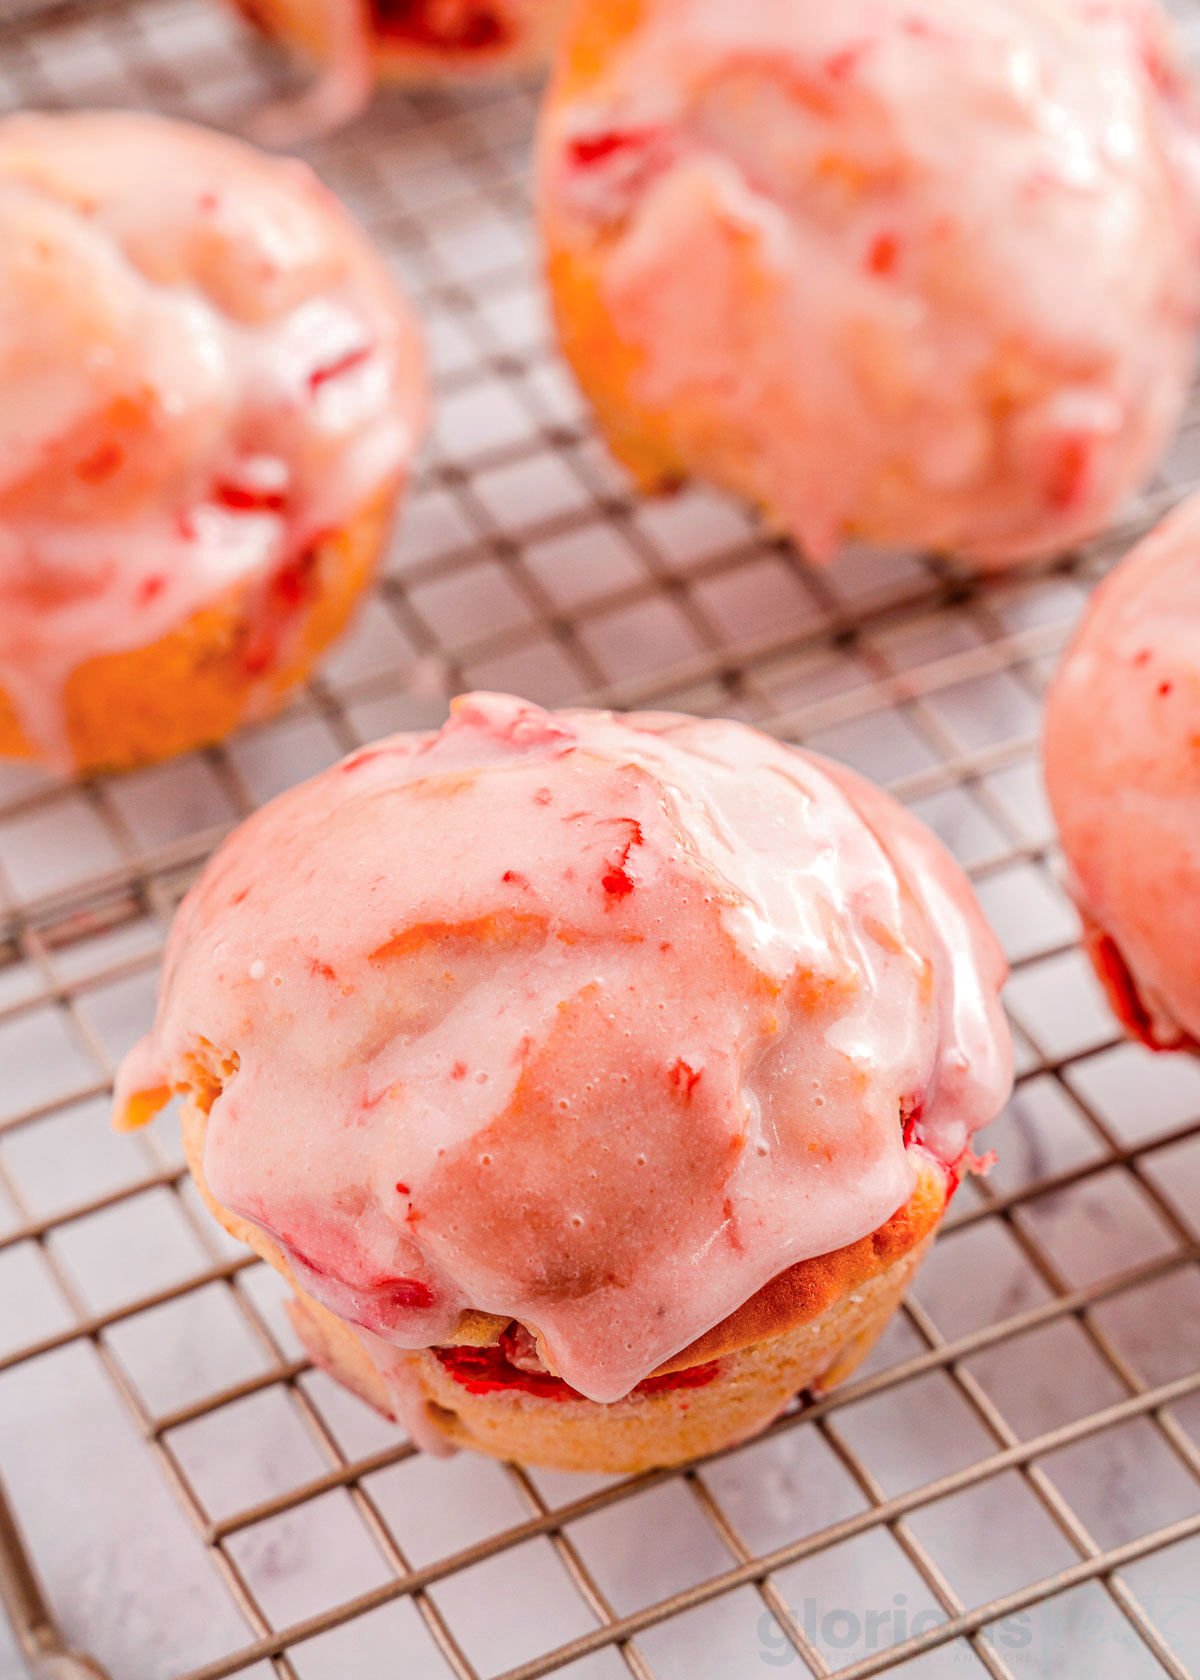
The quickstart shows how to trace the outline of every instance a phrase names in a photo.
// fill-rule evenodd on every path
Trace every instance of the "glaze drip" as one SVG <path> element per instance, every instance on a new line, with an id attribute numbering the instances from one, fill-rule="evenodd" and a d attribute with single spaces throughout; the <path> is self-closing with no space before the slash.
<path id="1" fill-rule="evenodd" d="M 1063 551 L 1114 513 L 1168 439 L 1186 395 L 1200 301 L 1200 129 L 1196 100 L 1164 15 L 1148 0 L 838 0 L 837 4 L 660 0 L 615 23 L 604 0 L 583 4 L 542 124 L 540 198 L 563 341 L 619 452 L 643 482 L 704 474 L 762 506 L 819 561 L 849 539 L 946 549 L 997 564 Z"/>

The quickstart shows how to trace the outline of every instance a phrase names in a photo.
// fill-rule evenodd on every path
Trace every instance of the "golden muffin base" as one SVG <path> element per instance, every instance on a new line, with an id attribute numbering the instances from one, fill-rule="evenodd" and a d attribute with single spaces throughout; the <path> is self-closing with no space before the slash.
<path id="1" fill-rule="evenodd" d="M 829 1388 L 849 1376 L 868 1354 L 900 1302 L 932 1239 L 928 1238 L 901 1259 L 807 1323 L 722 1357 L 716 1376 L 702 1386 L 634 1396 L 606 1406 L 583 1399 L 549 1399 L 521 1392 L 474 1394 L 444 1369 L 432 1351 L 406 1355 L 407 1381 L 416 1383 L 431 1425 L 453 1446 L 472 1449 L 497 1458 L 564 1470 L 628 1474 L 677 1464 L 738 1444 L 763 1430 L 803 1388 Z M 299 1289 L 289 1315 L 312 1360 L 386 1416 L 395 1417 L 387 1384 L 348 1327 Z"/>
<path id="2" fill-rule="evenodd" d="M 369 502 L 343 529 L 317 543 L 305 571 L 305 598 L 288 611 L 279 663 L 259 671 L 250 656 L 261 627 L 260 586 L 231 590 L 153 644 L 88 659 L 69 676 L 61 702 L 66 738 L 76 771 L 127 770 L 212 744 L 250 720 L 271 714 L 307 677 L 317 659 L 344 631 L 362 594 L 372 581 L 390 526 L 399 486 L 392 486 Z M 0 758 L 37 759 L 48 756 L 23 730 L 16 708 L 0 681 Z"/>
<path id="3" fill-rule="evenodd" d="M 675 1464 L 737 1444 L 762 1430 L 802 1388 L 827 1389 L 850 1375 L 865 1358 L 899 1304 L 933 1239 L 947 1202 L 947 1181 L 932 1163 L 922 1170 L 911 1200 L 871 1236 L 788 1269 L 729 1317 L 654 1374 L 667 1374 L 718 1360 L 717 1374 L 701 1386 L 669 1389 L 603 1406 L 584 1399 L 544 1398 L 521 1391 L 473 1394 L 428 1350 L 399 1356 L 410 1393 L 425 1405 L 427 1425 L 452 1446 L 470 1448 L 495 1457 L 561 1469 L 625 1474 Z M 202 1198 L 220 1223 L 288 1280 L 296 1293 L 288 1312 L 312 1360 L 384 1415 L 396 1421 L 392 1392 L 357 1332 L 300 1288 L 283 1253 L 261 1230 L 220 1207 L 207 1187 L 203 1164 L 207 1113 L 195 1102 L 187 1103 L 182 1120 L 187 1161 Z M 452 1340 L 459 1345 L 488 1346 L 497 1340 L 506 1323 L 482 1314 L 469 1314 Z"/>

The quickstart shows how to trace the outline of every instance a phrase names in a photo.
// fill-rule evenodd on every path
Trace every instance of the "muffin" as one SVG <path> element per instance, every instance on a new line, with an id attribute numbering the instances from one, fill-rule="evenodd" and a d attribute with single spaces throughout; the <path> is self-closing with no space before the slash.
<path id="1" fill-rule="evenodd" d="M 1099 529 L 1146 476 L 1174 426 L 1186 393 L 1198 304 L 1197 113 L 1163 17 L 1152 0 L 852 0 L 799 6 L 788 0 L 581 0 L 544 113 L 540 141 L 540 213 L 559 337 L 615 453 L 647 490 L 699 475 L 753 502 L 814 561 L 827 560 L 845 539 L 946 551 L 989 566 L 1054 555 Z"/>
<path id="2" fill-rule="evenodd" d="M 1181 506 L 1111 574 L 1097 592 L 1050 691 L 1045 732 L 1045 774 L 1091 956 L 1115 1010 L 1128 1032 L 1154 1050 L 1200 1050 L 1200 496 Z"/>
<path id="3" fill-rule="evenodd" d="M 268 159 L 225 137 L 148 115 L 17 115 L 0 122 L 0 751 L 84 770 L 133 766 L 210 742 L 277 705 L 343 628 L 374 571 L 413 455 L 425 408 L 423 363 L 414 322 L 362 232 L 302 164 Z"/>
<path id="4" fill-rule="evenodd" d="M 316 87 L 297 104 L 266 113 L 267 133 L 280 137 L 324 130 L 353 117 L 365 107 L 377 82 L 416 83 L 479 78 L 542 63 L 548 55 L 571 0 L 233 0 L 233 4 L 261 34 L 288 44 L 324 67 Z"/>
<path id="5" fill-rule="evenodd" d="M 313 1358 L 435 1451 L 453 1446 L 564 1468 L 625 1471 L 680 1461 L 753 1435 L 802 1388 L 838 1381 L 868 1352 L 918 1266 L 961 1176 L 978 1165 L 971 1139 L 1006 1100 L 1011 1052 L 998 998 L 1005 964 L 957 867 L 915 818 L 852 773 L 735 724 L 659 714 L 549 713 L 506 696 L 460 698 L 441 732 L 385 739 L 264 808 L 226 843 L 181 908 L 170 941 L 155 1028 L 123 1065 L 115 1103 L 119 1124 L 136 1127 L 179 1093 L 190 1169 L 214 1214 L 295 1288 L 294 1322 Z"/>

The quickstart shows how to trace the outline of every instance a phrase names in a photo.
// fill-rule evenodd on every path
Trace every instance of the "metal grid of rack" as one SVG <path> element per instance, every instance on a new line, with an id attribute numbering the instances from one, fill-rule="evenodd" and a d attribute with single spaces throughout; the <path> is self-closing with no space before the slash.
<path id="1" fill-rule="evenodd" d="M 135 776 L 70 785 L 21 768 L 0 771 L 0 1464 L 64 1641 L 92 1652 L 116 1680 L 413 1677 L 739 1680 L 777 1668 L 823 1676 L 1186 1676 L 1200 1673 L 1200 1073 L 1120 1041 L 1075 946 L 1036 766 L 1040 693 L 1094 578 L 1144 525 L 1200 478 L 1200 405 L 1192 413 L 1162 474 L 1114 535 L 1054 569 L 978 582 L 940 562 L 856 554 L 818 575 L 728 504 L 699 492 L 640 504 L 607 461 L 553 352 L 537 290 L 526 165 L 534 94 L 509 86 L 463 95 L 392 96 L 312 158 L 377 237 L 427 320 L 438 389 L 437 431 L 379 589 L 351 638 L 285 714 L 217 750 Z M 992 1178 L 967 1185 L 910 1300 L 863 1375 L 829 1397 L 795 1407 L 758 1442 L 679 1472 L 610 1479 L 552 1475 L 466 1458 L 433 1466 L 303 1360 L 280 1311 L 280 1282 L 215 1230 L 191 1191 L 169 1123 L 136 1140 L 111 1137 L 104 1116 L 115 1061 L 149 1018 L 156 965 L 172 910 L 219 836 L 264 799 L 383 730 L 433 723 L 462 686 L 508 687 L 540 699 L 729 713 L 841 757 L 881 780 L 940 831 L 968 867 L 1009 950 L 1020 1077 Z M 232 125 L 277 86 L 279 64 L 207 0 L 55 5 L 0 5 L 0 106 L 130 104 Z M 0 1631 L 0 1678 L 21 1672 Z"/>

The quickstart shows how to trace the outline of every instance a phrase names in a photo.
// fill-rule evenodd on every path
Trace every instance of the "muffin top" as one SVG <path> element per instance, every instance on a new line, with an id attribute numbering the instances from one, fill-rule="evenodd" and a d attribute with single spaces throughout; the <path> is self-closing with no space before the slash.
<path id="1" fill-rule="evenodd" d="M 228 590 L 259 585 L 302 558 L 317 539 L 339 529 L 403 472 L 423 413 L 423 371 L 414 326 L 365 236 L 303 164 L 269 158 L 217 134 L 147 115 L 18 115 L 0 122 L 0 679 L 29 735 L 51 748 L 61 731 L 61 692 L 70 671 L 92 656 L 152 643 Z"/>
<path id="2" fill-rule="evenodd" d="M 1156 1048 L 1200 1047 L 1200 497 L 1192 497 L 1140 545 L 1099 588 L 1049 694 L 1046 736 L 1047 781 L 1081 909 L 1113 948 L 1099 954 L 1114 999 L 1128 1026 Z"/>
<path id="3" fill-rule="evenodd" d="M 361 752 L 258 813 L 225 844 L 181 909 L 170 941 L 156 1026 L 122 1069 L 117 1110 L 133 1123 L 179 1089 L 209 1111 L 204 1175 L 216 1200 L 278 1240 L 303 1286 L 341 1316 L 403 1347 L 445 1342 L 468 1309 L 517 1320 L 538 1334 L 549 1366 L 590 1399 L 614 1401 L 791 1265 L 870 1234 L 910 1197 L 920 1152 L 953 1176 L 971 1164 L 970 1139 L 1006 1099 L 1011 1055 L 998 997 L 1005 966 L 957 867 L 915 819 L 850 773 L 736 724 L 657 714 L 549 713 L 505 696 L 460 698 L 440 733 L 395 736 Z"/>

